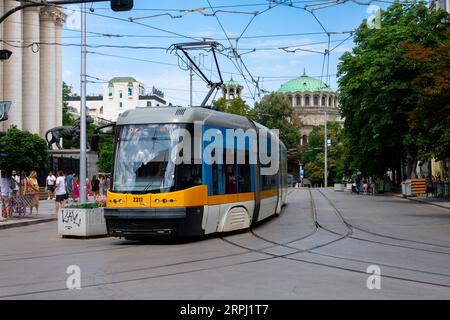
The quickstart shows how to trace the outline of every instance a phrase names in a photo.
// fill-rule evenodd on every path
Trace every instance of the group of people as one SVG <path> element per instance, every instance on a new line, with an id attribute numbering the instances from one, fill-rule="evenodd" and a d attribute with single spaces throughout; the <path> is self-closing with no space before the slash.
<path id="1" fill-rule="evenodd" d="M 0 189 L 2 213 L 2 218 L 8 218 L 12 216 L 14 208 L 13 204 L 18 203 L 18 198 L 20 198 L 22 207 L 28 207 L 30 210 L 30 216 L 33 212 L 33 209 L 36 208 L 36 214 L 39 214 L 39 186 L 36 171 L 32 171 L 28 176 L 25 171 L 18 174 L 16 170 L 13 170 L 10 175 L 2 171 L 1 178 Z"/>
<path id="2" fill-rule="evenodd" d="M 55 204 L 56 213 L 60 208 L 64 208 L 66 202 L 70 201 L 74 203 L 78 202 L 80 195 L 80 186 L 77 174 L 71 173 L 65 175 L 63 171 L 58 171 L 58 177 L 55 177 L 51 171 L 46 179 L 46 188 L 48 195 L 48 200 L 55 198 Z M 89 200 L 89 196 L 93 196 L 95 202 L 105 197 L 110 185 L 110 176 L 99 175 L 98 178 L 95 174 L 90 182 L 87 177 L 85 184 L 86 199 Z"/>
<path id="3" fill-rule="evenodd" d="M 1 174 L 0 191 L 0 197 L 2 212 L 0 219 L 11 218 L 19 206 L 23 214 L 27 214 L 26 210 L 29 208 L 29 214 L 32 215 L 34 209 L 37 216 L 39 213 L 39 196 L 40 189 L 37 177 L 37 171 L 32 171 L 28 176 L 25 171 L 19 174 L 14 169 L 9 176 L 4 170 Z M 55 209 L 57 213 L 59 208 L 63 208 L 67 202 L 77 203 L 80 196 L 80 186 L 79 179 L 76 173 L 65 173 L 60 170 L 55 176 L 51 170 L 45 180 L 45 190 L 47 194 L 47 200 L 51 200 L 55 199 Z M 110 185 L 110 176 L 100 175 L 97 177 L 95 174 L 90 182 L 86 177 L 86 199 L 89 200 L 89 197 L 93 196 L 95 201 L 100 201 L 105 198 Z"/>

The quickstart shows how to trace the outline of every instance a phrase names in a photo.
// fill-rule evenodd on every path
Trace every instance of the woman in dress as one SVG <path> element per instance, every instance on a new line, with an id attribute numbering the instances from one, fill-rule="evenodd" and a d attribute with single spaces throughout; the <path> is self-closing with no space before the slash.
<path id="1" fill-rule="evenodd" d="M 73 193 L 72 195 L 74 203 L 77 203 L 78 199 L 80 195 L 79 190 L 79 183 L 78 185 L 79 180 L 77 176 L 75 174 L 72 181 L 73 189 Z"/>
<path id="2" fill-rule="evenodd" d="M 30 211 L 30 215 L 32 214 L 33 208 L 34 206 L 36 209 L 36 215 L 40 214 L 39 213 L 39 185 L 37 179 L 37 175 L 36 171 L 32 171 L 30 174 L 29 179 L 29 193 L 31 197 Z"/>

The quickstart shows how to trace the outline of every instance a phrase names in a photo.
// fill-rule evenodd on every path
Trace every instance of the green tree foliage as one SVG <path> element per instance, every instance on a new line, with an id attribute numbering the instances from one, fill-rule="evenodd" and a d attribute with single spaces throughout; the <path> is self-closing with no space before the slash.
<path id="1" fill-rule="evenodd" d="M 419 94 L 417 106 L 409 115 L 408 121 L 411 127 L 419 152 L 419 156 L 425 159 L 428 159 L 433 157 L 439 160 L 450 158 L 450 27 L 446 28 L 447 40 L 442 42 L 435 48 L 426 47 L 407 43 L 402 43 L 406 57 L 415 63 L 417 75 L 412 82 L 414 88 Z"/>
<path id="2" fill-rule="evenodd" d="M 215 101 L 213 105 L 216 110 L 229 113 L 240 115 L 244 116 L 249 117 L 250 113 L 250 107 L 247 105 L 245 103 L 240 97 L 237 97 L 228 102 L 223 98 L 221 98 L 216 101 Z"/>
<path id="3" fill-rule="evenodd" d="M 99 147 L 99 152 L 97 164 L 100 171 L 106 173 L 110 173 L 112 168 L 113 147 L 113 144 L 111 140 L 111 143 L 101 143 Z"/>
<path id="4" fill-rule="evenodd" d="M 68 98 L 72 96 L 73 95 L 72 91 L 72 87 L 63 82 L 63 88 L 62 86 L 63 96 L 63 125 L 65 125 L 69 126 L 73 124 L 75 120 L 72 115 L 68 112 Z"/>
<path id="5" fill-rule="evenodd" d="M 307 145 L 303 146 L 303 160 L 305 172 L 305 178 L 309 179 L 314 183 L 323 183 L 324 179 L 324 125 L 315 127 L 309 136 Z M 327 139 L 331 141 L 331 146 L 328 146 L 327 152 L 328 164 L 328 181 L 338 183 L 342 180 L 346 167 L 347 162 L 345 149 L 343 141 L 344 139 L 344 135 L 343 128 L 337 123 L 329 122 L 327 125 Z"/>
<path id="6" fill-rule="evenodd" d="M 6 157 L 0 159 L 0 168 L 9 172 L 13 170 L 29 172 L 33 170 L 48 170 L 49 164 L 46 141 L 36 134 L 33 134 L 27 131 L 22 131 L 13 126 L 7 131 L 7 134 L 0 140 L 5 142 L 4 153 L 6 153 Z"/>
<path id="7" fill-rule="evenodd" d="M 348 148 L 352 169 L 360 168 L 366 174 L 381 174 L 388 168 L 397 168 L 408 152 L 415 159 L 420 152 L 408 120 L 409 115 L 417 108 L 421 93 L 412 83 L 417 74 L 416 63 L 405 57 L 405 50 L 400 44 L 404 42 L 434 48 L 447 38 L 445 30 L 449 23 L 447 12 L 430 11 L 424 2 L 408 6 L 396 3 L 381 14 L 381 29 L 369 29 L 364 21 L 355 33 L 355 46 L 352 52 L 343 54 L 338 69 L 341 113 L 345 119 L 345 143 Z"/>
<path id="8" fill-rule="evenodd" d="M 280 138 L 283 142 L 288 150 L 297 150 L 299 146 L 300 136 L 298 129 L 299 125 L 298 117 L 294 113 L 292 107 L 281 93 L 272 93 L 272 94 L 265 96 L 260 103 L 256 103 L 254 108 L 252 111 L 252 116 L 254 120 L 270 129 L 279 129 L 280 134 Z M 295 157 L 298 157 L 298 152 L 294 152 Z"/>

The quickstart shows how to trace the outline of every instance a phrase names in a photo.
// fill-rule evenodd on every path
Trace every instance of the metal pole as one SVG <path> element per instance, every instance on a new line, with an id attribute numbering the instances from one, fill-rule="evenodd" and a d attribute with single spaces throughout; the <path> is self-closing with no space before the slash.
<path id="1" fill-rule="evenodd" d="M 192 69 L 193 67 L 191 62 L 190 64 L 190 107 L 194 106 L 193 105 L 192 99 L 193 99 L 192 95 L 193 87 L 193 73 Z"/>
<path id="2" fill-rule="evenodd" d="M 328 185 L 328 181 L 327 176 L 328 178 L 327 160 L 327 113 L 325 110 L 324 115 L 325 119 L 324 128 L 324 142 L 325 146 L 324 153 L 324 186 L 327 187 Z"/>
<path id="3" fill-rule="evenodd" d="M 85 205 L 86 201 L 86 3 L 82 3 L 81 24 L 81 94 L 80 117 L 80 172 L 79 176 L 80 192 L 80 203 Z"/>

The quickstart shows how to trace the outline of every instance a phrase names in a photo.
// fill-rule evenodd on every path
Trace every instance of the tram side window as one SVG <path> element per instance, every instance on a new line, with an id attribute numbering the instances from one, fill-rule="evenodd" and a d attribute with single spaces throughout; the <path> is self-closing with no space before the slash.
<path id="1" fill-rule="evenodd" d="M 229 164 L 231 165 L 226 165 L 226 170 L 225 174 L 226 182 L 226 194 L 232 194 L 236 193 L 236 182 L 235 165 L 233 164 Z"/>
<path id="2" fill-rule="evenodd" d="M 243 164 L 238 164 L 238 187 L 239 193 L 250 192 L 251 192 L 251 167 L 249 161 L 249 152 L 247 149 L 245 152 L 245 163 Z"/>

